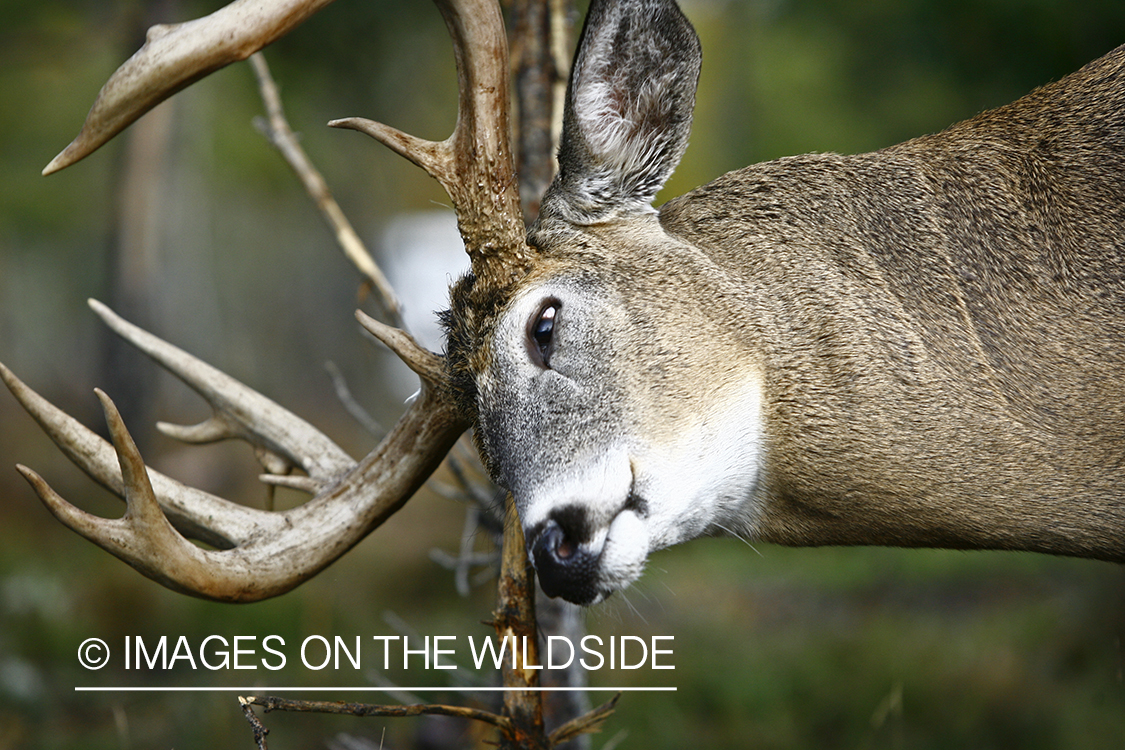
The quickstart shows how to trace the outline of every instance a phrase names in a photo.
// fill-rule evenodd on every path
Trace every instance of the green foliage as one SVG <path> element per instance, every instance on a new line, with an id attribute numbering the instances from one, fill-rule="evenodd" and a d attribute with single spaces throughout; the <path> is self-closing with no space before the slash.
<path id="1" fill-rule="evenodd" d="M 675 696 L 626 696 L 620 722 L 633 736 L 646 733 L 642 745 L 766 748 L 1010 748 L 1117 747 L 1125 730 L 1125 694 L 1120 675 L 1120 641 L 1125 610 L 1119 566 L 1016 554 L 874 549 L 789 550 L 762 545 L 759 556 L 736 542 L 714 542 L 706 550 L 684 548 L 653 559 L 667 574 L 650 572 L 643 583 L 652 600 L 631 593 L 633 609 L 613 626 L 627 632 L 648 628 L 676 633 Z"/>
<path id="2" fill-rule="evenodd" d="M 687 174 L 680 174 L 666 194 L 672 196 L 721 172 L 752 162 L 811 151 L 862 152 L 939 130 L 986 109 L 1006 104 L 1038 86 L 1068 74 L 1125 41 L 1125 5 L 1109 0 L 1078 4 L 1047 0 L 914 0 L 909 2 L 836 0 L 774 0 L 743 3 L 734 0 L 687 5 L 704 43 L 704 68 Z"/>

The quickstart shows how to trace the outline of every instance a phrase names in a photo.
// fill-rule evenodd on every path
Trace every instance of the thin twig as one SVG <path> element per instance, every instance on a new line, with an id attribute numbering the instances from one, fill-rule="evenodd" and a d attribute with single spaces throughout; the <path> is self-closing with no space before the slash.
<path id="1" fill-rule="evenodd" d="M 494 548 L 489 551 L 483 552 L 476 552 L 474 548 L 476 540 L 483 528 L 481 522 L 484 516 L 485 510 L 478 505 L 472 505 L 466 515 L 457 565 L 458 587 L 463 582 L 465 592 L 462 596 L 467 596 L 472 584 L 470 577 L 473 567 L 484 567 L 491 571 L 499 571 L 500 561 L 500 551 Z"/>
<path id="2" fill-rule="evenodd" d="M 258 81 L 260 92 L 269 120 L 257 120 L 256 124 L 269 141 L 281 154 L 297 175 L 311 198 L 335 234 L 336 240 L 349 260 L 372 284 L 379 293 L 382 306 L 394 326 L 404 328 L 401 305 L 392 287 L 333 197 L 323 177 L 313 165 L 299 144 L 285 117 L 278 88 L 271 75 L 262 54 L 258 52 L 249 58 Z"/>
<path id="3" fill-rule="evenodd" d="M 484 567 L 497 571 L 500 558 L 498 551 L 477 552 L 474 548 L 475 540 L 480 532 L 480 521 L 483 511 L 478 505 L 467 503 L 460 548 L 456 556 L 437 548 L 430 550 L 429 558 L 438 565 L 455 572 L 455 585 L 460 596 L 467 597 L 471 591 L 470 576 L 473 568 Z M 449 488 L 450 492 L 457 493 L 458 497 L 463 497 L 463 491 Z"/>
<path id="4" fill-rule="evenodd" d="M 469 567 L 489 567 L 493 569 L 498 569 L 499 554 L 492 552 L 473 552 L 457 556 L 451 554 L 439 548 L 433 548 L 429 553 L 430 560 L 445 569 L 455 571 L 462 565 Z"/>
<path id="5" fill-rule="evenodd" d="M 318 713 L 350 715 L 360 717 L 409 717 L 425 715 L 443 715 L 479 721 L 494 725 L 506 732 L 510 726 L 510 719 L 490 712 L 466 707 L 437 704 L 420 704 L 397 706 L 348 702 L 313 701 L 280 698 L 275 696 L 247 696 L 238 698 L 246 710 L 252 705 L 262 706 L 266 712 L 281 711 Z"/>
<path id="6" fill-rule="evenodd" d="M 621 696 L 618 692 L 612 699 L 583 715 L 569 721 L 558 727 L 549 735 L 548 743 L 551 748 L 565 743 L 583 734 L 600 731 L 601 726 L 608 717 L 614 712 L 616 704 Z"/>
<path id="7" fill-rule="evenodd" d="M 350 389 L 342 372 L 334 362 L 329 361 L 325 363 L 325 368 L 331 378 L 338 400 L 352 417 L 373 437 L 380 439 L 386 434 L 387 430 L 374 419 L 370 414 L 355 398 Z"/>
<path id="8" fill-rule="evenodd" d="M 447 459 L 447 464 L 457 482 L 462 488 L 465 496 L 474 502 L 483 512 L 500 505 L 497 501 L 497 487 L 489 481 L 487 485 L 474 481 L 469 475 L 467 469 L 473 465 L 474 473 L 483 474 L 483 467 L 480 466 L 475 449 L 464 440 L 459 440 Z"/>
<path id="9" fill-rule="evenodd" d="M 379 292 L 381 304 L 396 331 L 388 329 L 386 335 L 397 336 L 396 340 L 411 337 L 402 335 L 407 329 L 396 293 L 333 197 L 323 177 L 302 149 L 285 116 L 278 86 L 272 77 L 262 53 L 258 52 L 250 57 L 268 119 L 257 118 L 255 125 L 279 152 L 301 181 L 310 197 L 328 223 L 345 255 Z M 386 433 L 352 397 L 338 371 L 329 368 L 337 394 L 347 410 L 372 434 Z M 467 494 L 483 505 L 482 497 L 487 493 L 474 492 L 475 488 L 464 479 L 464 471 L 456 458 L 447 455 L 445 463 L 465 489 Z M 385 339 L 380 339 L 399 355 L 409 366 L 412 360 L 403 356 L 402 350 L 389 345 Z M 431 357 L 426 361 L 430 366 L 434 364 Z"/>
<path id="10" fill-rule="evenodd" d="M 479 525 L 480 509 L 475 506 L 470 506 L 466 514 L 463 526 L 458 561 L 455 572 L 455 583 L 459 594 L 463 597 L 467 597 L 470 593 L 469 578 L 474 539 Z"/>
<path id="11" fill-rule="evenodd" d="M 265 738 L 269 734 L 269 729 L 264 726 L 258 718 L 252 708 L 253 699 L 239 696 L 239 702 L 243 712 L 251 726 L 254 736 L 255 741 L 259 750 L 269 750 Z"/>

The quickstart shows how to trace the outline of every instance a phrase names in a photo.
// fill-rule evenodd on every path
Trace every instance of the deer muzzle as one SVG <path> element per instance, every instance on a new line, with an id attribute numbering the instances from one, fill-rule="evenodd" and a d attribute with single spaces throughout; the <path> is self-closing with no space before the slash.
<path id="1" fill-rule="evenodd" d="M 641 516 L 632 508 L 626 508 L 616 515 L 608 526 L 596 528 L 589 523 L 587 514 L 578 506 L 566 506 L 550 514 L 549 518 L 536 526 L 528 536 L 528 553 L 537 572 L 541 588 L 549 596 L 562 598 L 575 604 L 586 606 L 600 602 L 617 590 L 626 587 L 638 578 L 643 570 L 649 549 L 648 534 Z"/>

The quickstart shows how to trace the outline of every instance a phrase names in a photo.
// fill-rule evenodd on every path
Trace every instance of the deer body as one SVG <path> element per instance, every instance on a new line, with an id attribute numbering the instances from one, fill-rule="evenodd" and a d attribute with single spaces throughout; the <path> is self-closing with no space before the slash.
<path id="1" fill-rule="evenodd" d="M 1125 561 L 1125 47 L 1018 102 L 944 131 L 871 154 L 796 156 L 732 172 L 654 211 L 647 206 L 685 145 L 698 56 L 677 12 L 672 3 L 638 2 L 592 9 L 576 61 L 556 181 L 529 238 L 538 255 L 478 348 L 489 353 L 474 372 L 479 439 L 496 477 L 516 498 L 544 590 L 581 603 L 595 602 L 638 576 L 650 551 L 697 536 L 730 533 L 792 545 L 856 544 L 1018 549 Z"/>
<path id="2" fill-rule="evenodd" d="M 1081 73 L 1016 104 L 939 134 L 870 155 L 797 157 L 737 172 L 666 206 L 661 217 L 671 233 L 689 240 L 755 292 L 757 316 L 768 320 L 766 396 L 767 451 L 779 459 L 764 472 L 764 496 L 775 506 L 753 531 L 785 543 L 861 543 L 1018 548 L 1120 558 L 1125 554 L 1122 461 L 1125 456 L 1125 154 L 1125 87 L 1111 85 L 1125 64 L 1123 49 Z M 742 213 L 732 233 L 748 240 L 732 244 L 730 222 L 719 221 L 735 204 Z M 1059 103 L 1069 98 L 1084 104 L 1071 110 Z"/>

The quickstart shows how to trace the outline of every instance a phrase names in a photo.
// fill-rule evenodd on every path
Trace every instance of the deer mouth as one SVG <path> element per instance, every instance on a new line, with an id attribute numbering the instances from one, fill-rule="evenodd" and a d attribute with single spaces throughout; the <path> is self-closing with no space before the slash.
<path id="1" fill-rule="evenodd" d="M 643 570 L 649 549 L 649 534 L 645 523 L 646 505 L 643 500 L 631 492 L 625 504 L 607 526 L 596 528 L 588 522 L 589 515 L 579 506 L 565 506 L 540 523 L 529 536 L 528 554 L 537 572 L 541 588 L 549 597 L 560 597 L 577 605 L 588 606 L 604 600 L 618 590 L 625 588 L 638 578 Z"/>

